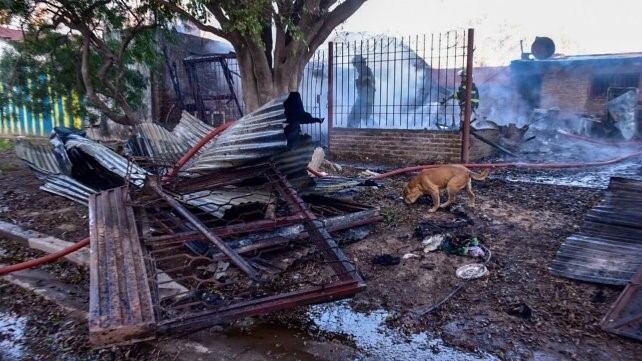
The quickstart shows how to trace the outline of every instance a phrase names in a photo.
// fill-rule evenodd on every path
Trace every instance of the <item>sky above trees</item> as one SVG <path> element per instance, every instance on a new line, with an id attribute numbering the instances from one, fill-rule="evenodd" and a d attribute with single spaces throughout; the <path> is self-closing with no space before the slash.
<path id="1" fill-rule="evenodd" d="M 477 65 L 503 65 L 520 56 L 519 41 L 524 40 L 525 49 L 529 49 L 535 36 L 547 36 L 552 38 L 557 46 L 557 52 L 568 55 L 642 51 L 640 36 L 639 18 L 642 13 L 642 0 L 617 0 L 613 1 L 593 0 L 459 0 L 369 0 L 337 30 L 350 32 L 387 33 L 401 35 L 410 35 L 444 31 L 457 28 L 474 27 L 476 31 Z"/>

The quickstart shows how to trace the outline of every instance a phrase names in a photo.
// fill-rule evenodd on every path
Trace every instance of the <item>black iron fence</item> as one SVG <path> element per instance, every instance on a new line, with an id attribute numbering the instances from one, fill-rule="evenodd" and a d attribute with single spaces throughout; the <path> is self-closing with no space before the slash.
<path id="1" fill-rule="evenodd" d="M 327 119 L 321 125 L 320 123 L 302 125 L 303 132 L 312 136 L 314 140 L 318 141 L 324 145 L 328 144 L 327 100 L 328 78 L 327 74 L 328 70 L 328 65 L 325 51 L 322 49 L 316 52 L 305 68 L 300 88 L 300 91 L 305 109 L 315 117 Z"/>
<path id="2" fill-rule="evenodd" d="M 451 130 L 459 128 L 463 107 L 464 92 L 457 94 L 462 80 L 461 74 L 466 72 L 467 56 L 467 32 L 462 30 L 435 34 L 428 34 L 403 37 L 378 37 L 348 41 L 329 43 L 327 51 L 323 49 L 318 51 L 306 67 L 300 90 L 307 110 L 315 116 L 331 120 L 331 124 L 325 123 L 304 126 L 304 131 L 326 145 L 328 141 L 328 127 L 387 129 L 422 129 Z"/>
<path id="3" fill-rule="evenodd" d="M 242 89 L 238 62 L 234 53 L 228 54 L 216 54 L 200 56 L 191 56 L 184 59 L 183 64 L 187 74 L 191 97 L 186 97 L 186 104 L 182 104 L 183 108 L 193 113 L 202 120 L 214 126 L 227 120 L 240 118 L 244 113 L 244 105 L 242 99 Z"/>
<path id="4" fill-rule="evenodd" d="M 323 124 L 304 125 L 302 130 L 324 145 L 328 145 L 328 127 L 388 129 L 424 129 L 447 130 L 459 129 L 463 108 L 463 92 L 458 92 L 467 66 L 468 42 L 466 30 L 459 30 L 442 33 L 418 35 L 403 37 L 378 37 L 329 43 L 328 48 L 317 51 L 305 68 L 300 88 L 306 110 L 314 116 L 327 119 Z M 243 111 L 242 94 L 236 59 L 210 59 L 206 57 L 198 57 L 184 63 L 187 69 L 191 68 L 191 87 L 194 98 L 194 112 L 204 112 L 213 109 L 215 114 L 198 116 L 202 119 L 223 113 L 226 118 L 237 118 Z"/>
<path id="5" fill-rule="evenodd" d="M 441 129 L 459 127 L 460 117 L 459 100 L 454 96 L 461 82 L 460 72 L 465 72 L 466 65 L 467 41 L 465 31 L 452 31 L 444 33 L 398 37 L 383 37 L 330 44 L 333 55 L 330 59 L 333 82 L 330 87 L 332 91 L 333 105 L 333 127 L 362 128 Z"/>

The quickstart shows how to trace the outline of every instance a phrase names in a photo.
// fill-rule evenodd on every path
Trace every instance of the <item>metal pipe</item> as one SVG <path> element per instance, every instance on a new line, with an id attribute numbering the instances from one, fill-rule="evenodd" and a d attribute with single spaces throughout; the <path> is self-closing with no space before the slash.
<path id="1" fill-rule="evenodd" d="M 261 281 L 260 274 L 245 260 L 213 233 L 210 229 L 188 210 L 178 201 L 163 191 L 160 186 L 156 181 L 151 181 L 150 183 L 155 192 L 175 210 L 192 224 L 203 236 L 209 240 L 223 253 L 229 258 L 231 262 L 245 273 L 251 278 L 256 281 Z"/>
<path id="2" fill-rule="evenodd" d="M 334 81 L 333 72 L 334 68 L 333 64 L 334 58 L 334 43 L 329 41 L 328 46 L 328 78 L 327 101 L 327 114 L 328 120 L 327 124 L 328 132 L 327 130 L 328 144 L 327 149 L 330 154 L 331 144 L 331 133 L 333 128 L 334 114 L 333 110 L 334 106 L 334 100 L 333 95 L 334 87 L 333 85 Z"/>
<path id="3" fill-rule="evenodd" d="M 467 52 L 466 79 L 466 86 L 465 103 L 464 118 L 462 124 L 462 139 L 461 160 L 464 164 L 469 162 L 470 138 L 470 121 L 472 110 L 472 98 L 473 70 L 474 35 L 474 29 L 468 29 L 467 44 Z"/>

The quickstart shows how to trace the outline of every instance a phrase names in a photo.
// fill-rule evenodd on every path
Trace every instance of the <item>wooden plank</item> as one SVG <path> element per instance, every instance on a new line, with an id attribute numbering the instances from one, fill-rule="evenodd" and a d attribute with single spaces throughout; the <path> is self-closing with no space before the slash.
<path id="1" fill-rule="evenodd" d="M 133 216 L 133 211 L 127 200 L 124 186 L 105 191 L 90 197 L 90 241 L 92 253 L 90 276 L 90 308 L 89 319 L 91 343 L 97 346 L 131 343 L 155 337 L 155 319 L 145 264 L 142 256 L 141 243 Z"/>

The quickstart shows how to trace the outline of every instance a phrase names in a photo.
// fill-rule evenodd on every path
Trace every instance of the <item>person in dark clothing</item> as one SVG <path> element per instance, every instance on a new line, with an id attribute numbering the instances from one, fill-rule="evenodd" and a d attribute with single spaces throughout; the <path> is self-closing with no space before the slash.
<path id="1" fill-rule="evenodd" d="M 460 115 L 464 115 L 463 114 L 465 106 L 466 88 L 466 72 L 462 70 L 458 72 L 461 79 L 461 83 L 458 89 L 451 95 L 441 100 L 440 102 L 443 106 L 449 99 L 455 99 L 458 101 L 460 109 Z M 479 92 L 474 82 L 472 83 L 471 100 L 471 109 L 474 114 L 477 115 L 476 111 L 479 106 L 480 101 Z"/>
<path id="2" fill-rule="evenodd" d="M 284 131 L 287 141 L 287 146 L 288 150 L 293 149 L 300 138 L 302 133 L 300 125 L 303 124 L 322 123 L 325 119 L 321 118 L 315 118 L 309 113 L 305 111 L 301 97 L 300 92 L 290 92 L 290 93 L 284 104 L 286 120 L 284 126 Z"/>

